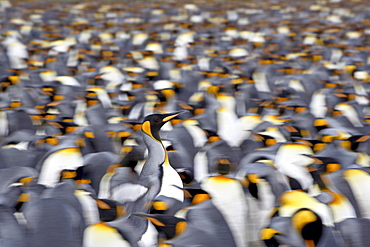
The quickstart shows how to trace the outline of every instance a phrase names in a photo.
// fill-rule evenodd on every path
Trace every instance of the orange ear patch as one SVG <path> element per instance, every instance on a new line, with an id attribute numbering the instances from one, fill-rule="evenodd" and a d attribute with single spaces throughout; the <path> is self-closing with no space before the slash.
<path id="1" fill-rule="evenodd" d="M 145 121 L 142 125 L 141 127 L 142 131 L 146 133 L 147 134 L 152 137 L 151 126 L 150 128 L 150 123 L 149 121 Z"/>

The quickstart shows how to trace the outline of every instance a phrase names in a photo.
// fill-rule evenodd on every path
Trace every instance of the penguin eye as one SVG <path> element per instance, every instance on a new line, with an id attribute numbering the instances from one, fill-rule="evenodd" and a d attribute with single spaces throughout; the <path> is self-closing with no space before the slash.
<path id="1" fill-rule="evenodd" d="M 156 123 L 160 123 L 161 121 L 161 119 L 160 118 L 156 116 L 156 117 L 153 118 L 153 122 Z"/>

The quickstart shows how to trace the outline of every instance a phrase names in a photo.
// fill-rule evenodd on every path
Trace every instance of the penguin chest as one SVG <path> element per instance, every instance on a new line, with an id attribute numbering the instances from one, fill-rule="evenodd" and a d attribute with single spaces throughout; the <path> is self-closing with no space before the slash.
<path id="1" fill-rule="evenodd" d="M 87 225 L 94 224 L 99 222 L 99 211 L 95 201 L 90 195 L 90 193 L 82 190 L 75 190 L 74 194 L 77 198 L 81 204 L 83 209 L 83 214 L 85 221 Z"/>
<path id="2" fill-rule="evenodd" d="M 242 138 L 244 137 L 242 127 L 239 119 L 238 119 L 236 114 L 232 111 L 226 108 L 222 108 L 217 111 L 217 122 L 219 129 L 218 134 L 219 132 L 220 137 L 227 142 L 230 146 L 237 147 L 241 144 L 243 140 Z"/>
<path id="3" fill-rule="evenodd" d="M 348 182 L 359 206 L 361 214 L 361 217 L 365 218 L 370 219 L 370 200 L 368 196 L 366 194 L 366 189 L 364 188 L 369 188 L 370 184 L 370 177 L 367 172 L 364 171 L 359 169 L 348 169 L 343 172 L 343 175 L 347 182 Z"/>
<path id="4" fill-rule="evenodd" d="M 0 111 L 0 136 L 4 137 L 8 135 L 9 132 L 8 121 L 7 115 L 5 111 Z"/>
<path id="5" fill-rule="evenodd" d="M 162 167 L 163 171 L 162 179 L 161 180 L 161 189 L 158 195 L 158 196 L 163 195 L 169 197 L 171 197 L 180 201 L 184 201 L 183 191 L 178 188 L 183 188 L 183 185 L 181 179 L 179 175 L 174 168 L 171 167 L 170 164 L 165 162 Z"/>
<path id="6" fill-rule="evenodd" d="M 84 247 L 97 247 L 101 246 L 110 247 L 129 247 L 131 246 L 122 236 L 117 230 L 117 229 L 111 227 L 101 222 L 97 224 L 91 225 L 85 229 L 84 234 L 84 240 L 83 238 Z"/>
<path id="7" fill-rule="evenodd" d="M 246 220 L 247 216 L 247 203 L 241 184 L 237 180 L 223 176 L 210 177 L 205 179 L 201 182 L 201 187 L 211 195 L 213 203 L 216 207 L 223 215 L 234 237 L 237 246 L 247 246 L 246 242 L 247 240 L 245 232 L 247 231 L 247 224 Z"/>

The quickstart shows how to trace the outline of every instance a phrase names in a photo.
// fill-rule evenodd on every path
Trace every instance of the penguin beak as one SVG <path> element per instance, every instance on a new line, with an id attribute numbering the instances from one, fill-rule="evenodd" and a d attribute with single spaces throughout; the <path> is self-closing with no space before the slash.
<path id="1" fill-rule="evenodd" d="M 149 216 L 149 214 L 137 212 L 133 213 L 133 215 L 138 216 L 144 218 Z"/>
<path id="2" fill-rule="evenodd" d="M 100 73 L 93 78 L 95 79 L 102 79 L 102 77 L 104 74 L 105 73 Z"/>
<path id="3" fill-rule="evenodd" d="M 266 240 L 270 239 L 276 234 L 282 234 L 281 232 L 276 230 L 272 228 L 266 228 L 261 230 L 260 235 L 261 239 Z"/>
<path id="4" fill-rule="evenodd" d="M 164 223 L 159 220 L 155 218 L 155 215 L 142 213 L 133 213 L 133 215 L 141 217 L 146 219 L 150 221 L 155 225 L 157 226 L 161 226 L 164 227 L 165 225 Z"/>
<path id="5" fill-rule="evenodd" d="M 186 110 L 182 110 L 184 111 L 180 111 L 168 114 L 164 117 L 162 121 L 165 123 L 176 117 L 180 115 L 189 112 Z"/>
<path id="6" fill-rule="evenodd" d="M 193 197 L 188 190 L 187 190 L 176 185 L 171 185 L 178 189 L 182 190 L 184 192 L 184 196 L 190 198 L 192 198 Z"/>

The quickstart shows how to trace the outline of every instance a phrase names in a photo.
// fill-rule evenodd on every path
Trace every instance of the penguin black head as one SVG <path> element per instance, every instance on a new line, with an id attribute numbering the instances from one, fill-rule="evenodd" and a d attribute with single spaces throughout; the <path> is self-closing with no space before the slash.
<path id="1" fill-rule="evenodd" d="M 17 76 L 15 75 L 9 75 L 11 76 L 7 76 L 0 78 L 2 79 L 0 85 L 0 90 L 2 91 L 6 91 L 6 88 L 9 86 L 14 85 L 14 80 L 11 78 L 17 78 Z"/>
<path id="2" fill-rule="evenodd" d="M 342 147 L 347 149 L 351 151 L 359 151 L 358 148 L 362 145 L 360 144 L 366 142 L 370 139 L 370 135 L 353 135 L 348 138 L 349 139 L 341 140 L 340 141 L 339 145 Z"/>
<path id="3" fill-rule="evenodd" d="M 310 165 L 312 168 L 316 169 L 319 173 L 320 174 L 324 174 L 324 175 L 337 171 L 341 169 L 341 165 L 339 161 L 336 159 L 332 157 L 321 156 L 317 155 L 304 155 L 313 159 L 314 163 Z"/>
<path id="4" fill-rule="evenodd" d="M 159 131 L 164 124 L 174 118 L 180 114 L 187 112 L 188 111 L 178 111 L 180 112 L 176 112 L 165 114 L 152 114 L 145 117 L 141 128 L 144 133 L 159 141 L 161 140 L 159 135 Z"/>
<path id="5" fill-rule="evenodd" d="M 84 171 L 84 166 L 81 166 L 77 168 L 75 172 L 76 172 L 76 176 L 72 178 L 76 181 L 76 185 L 89 184 L 91 184 L 91 180 L 89 179 L 87 179 L 89 172 Z"/>
<path id="6" fill-rule="evenodd" d="M 216 132 L 213 130 L 208 129 L 204 129 L 202 130 L 206 133 L 207 137 L 209 137 L 218 136 Z"/>
<path id="7" fill-rule="evenodd" d="M 221 138 L 217 133 L 215 130 L 205 129 L 202 130 L 205 132 L 205 133 L 207 137 L 209 143 L 215 142 L 221 140 Z"/>
<path id="8" fill-rule="evenodd" d="M 173 215 L 177 212 L 184 207 L 184 203 L 174 198 L 161 195 L 160 195 L 153 201 L 151 206 L 150 209 L 150 214 L 156 214 Z"/>
<path id="9" fill-rule="evenodd" d="M 184 184 L 189 184 L 193 182 L 194 181 L 194 177 L 193 170 L 192 168 L 182 168 L 180 169 L 176 169 L 177 173 L 179 174 L 181 179 Z"/>
<path id="10" fill-rule="evenodd" d="M 267 247 L 276 247 L 280 246 L 280 244 L 274 237 L 275 235 L 279 235 L 283 234 L 275 229 L 271 228 L 264 228 L 263 230 L 262 228 L 260 235 L 261 233 L 261 238 L 264 242 Z"/>
<path id="11" fill-rule="evenodd" d="M 326 119 L 324 118 L 318 118 L 314 121 L 314 125 L 318 132 L 319 131 L 320 131 L 326 128 L 328 128 L 328 123 Z"/>
<path id="12" fill-rule="evenodd" d="M 257 184 L 260 183 L 261 179 L 264 179 L 264 177 L 260 177 L 259 174 L 254 173 L 250 173 L 245 176 L 245 178 L 246 184 L 248 188 L 250 195 L 257 199 L 259 199 L 258 186 Z M 257 164 L 259 163 L 255 163 L 253 164 Z"/>
<path id="13" fill-rule="evenodd" d="M 185 231 L 187 227 L 187 223 L 185 219 L 178 218 L 172 215 L 153 214 L 135 213 L 133 214 L 140 217 L 142 217 L 148 220 L 154 225 L 157 230 L 159 234 L 159 238 L 163 240 L 164 239 L 171 239 Z"/>
<path id="14" fill-rule="evenodd" d="M 231 168 L 231 164 L 228 158 L 226 157 L 222 157 L 224 158 L 221 158 L 216 161 L 217 165 L 217 170 L 219 174 L 224 175 L 228 174 L 229 173 Z"/>
<path id="15" fill-rule="evenodd" d="M 316 213 L 311 210 L 306 208 L 303 208 L 296 211 L 292 217 L 292 224 L 295 229 L 299 232 L 304 240 L 308 242 L 313 241 L 315 245 L 313 246 L 316 246 L 320 239 L 322 234 L 323 228 L 322 220 L 321 219 Z"/>
<path id="16" fill-rule="evenodd" d="M 287 176 L 289 184 L 292 190 L 303 190 L 301 183 L 296 179 L 292 177 Z"/>
<path id="17" fill-rule="evenodd" d="M 126 214 L 126 210 L 124 206 L 120 205 L 116 201 L 112 200 L 104 199 L 96 199 L 95 201 L 98 207 L 100 219 L 103 222 L 109 222 L 114 220 Z"/>

